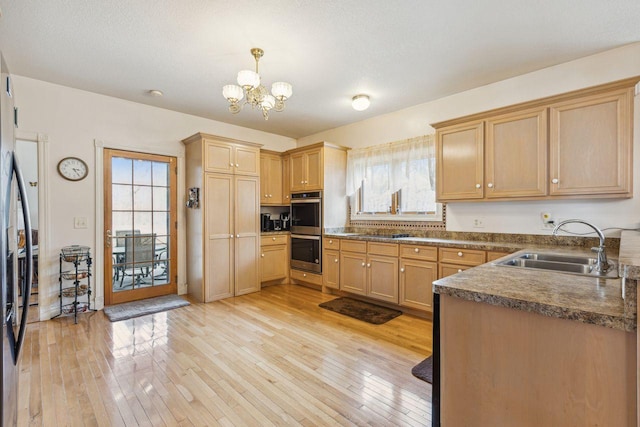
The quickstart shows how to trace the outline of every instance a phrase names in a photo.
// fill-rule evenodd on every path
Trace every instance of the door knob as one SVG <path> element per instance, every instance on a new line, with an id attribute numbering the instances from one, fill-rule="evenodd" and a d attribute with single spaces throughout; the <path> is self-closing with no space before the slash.
<path id="1" fill-rule="evenodd" d="M 106 245 L 107 247 L 111 247 L 111 243 L 112 237 L 111 230 L 107 230 L 106 233 Z"/>

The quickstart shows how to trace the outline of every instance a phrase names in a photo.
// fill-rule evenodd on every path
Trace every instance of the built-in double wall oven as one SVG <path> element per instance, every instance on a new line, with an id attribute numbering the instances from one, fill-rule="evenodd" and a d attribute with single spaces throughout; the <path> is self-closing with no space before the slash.
<path id="1" fill-rule="evenodd" d="M 295 193 L 291 195 L 291 208 L 290 212 L 291 218 L 291 268 L 313 272 L 321 273 L 321 245 L 322 223 L 322 192 L 307 192 L 305 193 Z"/>

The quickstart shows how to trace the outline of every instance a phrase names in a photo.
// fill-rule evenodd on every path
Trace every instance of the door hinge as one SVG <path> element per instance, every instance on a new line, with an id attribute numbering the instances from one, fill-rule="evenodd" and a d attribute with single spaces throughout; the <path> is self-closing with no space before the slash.
<path id="1" fill-rule="evenodd" d="M 174 282 L 177 283 L 178 279 L 177 281 L 178 278 L 176 274 L 174 277 Z"/>
<path id="2" fill-rule="evenodd" d="M 174 227 L 177 231 L 178 225 L 177 221 L 176 220 L 174 223 Z"/>
<path id="3" fill-rule="evenodd" d="M 174 169 L 174 173 L 177 175 L 178 170 L 177 172 L 177 166 L 175 166 Z"/>

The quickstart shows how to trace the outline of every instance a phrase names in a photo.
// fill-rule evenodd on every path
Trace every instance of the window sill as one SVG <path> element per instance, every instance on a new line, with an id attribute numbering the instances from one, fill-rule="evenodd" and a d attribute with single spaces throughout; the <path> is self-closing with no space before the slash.
<path id="1" fill-rule="evenodd" d="M 368 214 L 364 213 L 360 214 L 353 214 L 349 216 L 352 221 L 386 221 L 409 222 L 443 222 L 443 214 L 442 205 L 438 204 L 437 213 L 421 215 L 417 214 L 398 215 L 386 214 Z"/>

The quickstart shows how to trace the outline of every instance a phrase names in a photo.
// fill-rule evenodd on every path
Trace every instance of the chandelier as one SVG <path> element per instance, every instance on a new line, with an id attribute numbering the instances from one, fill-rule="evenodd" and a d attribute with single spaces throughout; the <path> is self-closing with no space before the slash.
<path id="1" fill-rule="evenodd" d="M 270 95 L 267 90 L 261 83 L 261 78 L 258 72 L 258 63 L 260 58 L 264 55 L 264 51 L 259 48 L 254 48 L 250 51 L 255 59 L 255 72 L 250 70 L 243 70 L 238 73 L 237 80 L 238 85 L 230 84 L 223 87 L 223 95 L 229 102 L 229 111 L 234 114 L 238 113 L 244 105 L 250 104 L 252 109 L 259 108 L 262 112 L 264 119 L 268 120 L 269 110 L 273 109 L 277 112 L 283 111 L 285 107 L 285 101 L 292 96 L 292 88 L 291 84 L 284 82 L 276 82 L 272 84 Z M 244 103 L 240 105 L 240 101 L 244 98 Z"/>

